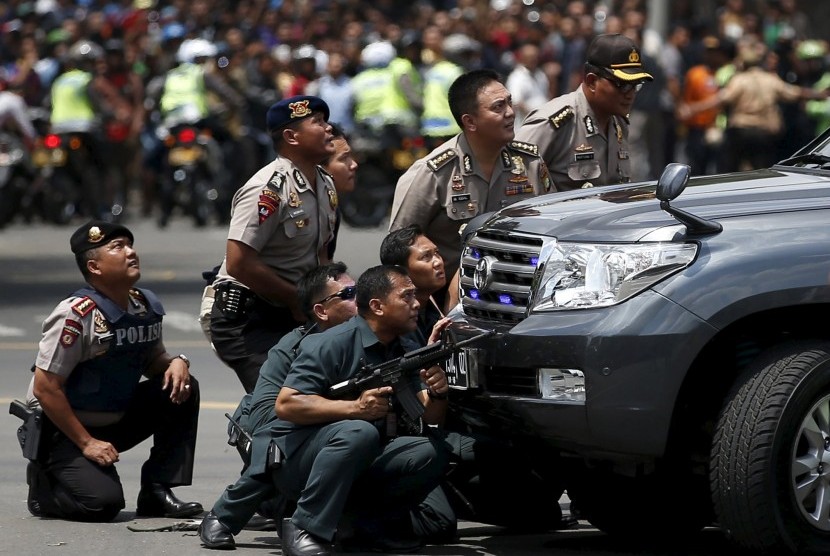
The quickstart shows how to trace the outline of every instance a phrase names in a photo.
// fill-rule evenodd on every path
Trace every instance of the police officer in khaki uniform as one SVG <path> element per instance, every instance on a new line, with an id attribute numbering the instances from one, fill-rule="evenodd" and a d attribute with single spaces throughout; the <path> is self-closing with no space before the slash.
<path id="1" fill-rule="evenodd" d="M 631 178 L 631 165 L 628 138 L 629 123 L 628 116 L 637 93 L 645 82 L 654 79 L 643 68 L 637 46 L 628 38 L 619 34 L 598 35 L 589 45 L 583 83 L 575 91 L 555 98 L 530 113 L 516 134 L 516 140 L 538 145 L 540 153 L 549 168 L 554 185 L 558 191 L 629 182 Z"/>
<path id="2" fill-rule="evenodd" d="M 461 226 L 480 213 L 494 211 L 517 201 L 548 192 L 551 186 L 547 168 L 533 143 L 514 141 L 512 97 L 496 72 L 483 68 L 463 74 L 454 81 L 448 93 L 448 100 L 455 119 L 462 128 L 462 133 L 447 141 L 424 158 L 415 162 L 397 182 L 391 215 L 389 232 L 414 224 L 419 225 L 429 239 L 437 245 L 445 263 L 447 276 L 452 276 L 459 268 L 461 245 L 459 233 Z M 436 296 L 443 300 L 443 291 Z"/>
<path id="3" fill-rule="evenodd" d="M 112 520 L 125 505 L 123 488 L 115 466 L 124 452 L 153 436 L 153 446 L 141 472 L 141 489 L 138 496 L 136 516 L 189 517 L 203 512 L 198 502 L 183 502 L 174 496 L 170 487 L 191 484 L 199 409 L 199 383 L 190 374 L 187 356 L 168 354 L 162 340 L 163 307 L 152 291 L 134 287 L 140 276 L 139 258 L 133 246 L 133 234 L 124 226 L 103 221 L 91 221 L 76 229 L 69 242 L 87 284 L 60 303 L 45 321 L 27 399 L 29 407 L 41 406 L 44 416 L 38 452 L 26 471 L 29 485 L 28 508 L 33 515 L 81 521 L 103 522 Z"/>
<path id="4" fill-rule="evenodd" d="M 285 334 L 307 320 L 297 302 L 296 283 L 307 271 L 328 260 L 327 247 L 334 234 L 338 197 L 331 176 L 319 165 L 334 153 L 332 129 L 328 123 L 329 109 L 325 102 L 314 96 L 297 96 L 281 100 L 270 108 L 267 115 L 267 126 L 274 142 L 277 158 L 254 174 L 234 195 L 225 257 L 214 282 L 215 300 L 211 313 L 210 329 L 212 342 L 218 356 L 235 371 L 246 392 L 252 392 L 268 351 Z"/>

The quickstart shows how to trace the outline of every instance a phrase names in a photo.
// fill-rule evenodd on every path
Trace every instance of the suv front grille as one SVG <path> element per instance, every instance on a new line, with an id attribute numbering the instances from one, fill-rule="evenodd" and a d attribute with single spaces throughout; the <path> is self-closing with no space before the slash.
<path id="1" fill-rule="evenodd" d="M 525 318 L 531 292 L 532 283 L 543 241 L 539 236 L 496 230 L 478 231 L 469 241 L 462 255 L 460 281 L 462 304 L 466 314 L 476 318 L 512 324 L 518 323 Z"/>

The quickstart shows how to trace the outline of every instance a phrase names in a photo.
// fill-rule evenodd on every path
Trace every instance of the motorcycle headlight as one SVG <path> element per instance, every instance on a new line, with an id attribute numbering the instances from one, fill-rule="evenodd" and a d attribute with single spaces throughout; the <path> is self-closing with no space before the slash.
<path id="1" fill-rule="evenodd" d="M 617 304 L 637 294 L 689 265 L 697 255 L 698 245 L 693 243 L 596 244 L 559 242 L 554 240 L 544 245 L 541 251 L 533 281 L 530 312 L 552 311 L 602 307 Z"/>

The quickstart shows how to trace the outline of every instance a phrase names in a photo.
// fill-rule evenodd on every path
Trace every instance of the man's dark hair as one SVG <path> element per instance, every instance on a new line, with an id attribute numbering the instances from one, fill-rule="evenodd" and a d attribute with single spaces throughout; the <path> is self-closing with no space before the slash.
<path id="1" fill-rule="evenodd" d="M 383 265 L 398 265 L 407 268 L 410 251 L 410 247 L 414 244 L 418 237 L 424 235 L 422 230 L 418 224 L 413 224 L 394 231 L 386 235 L 381 244 L 380 249 L 380 260 Z"/>
<path id="2" fill-rule="evenodd" d="M 459 76 L 451 85 L 448 92 L 448 101 L 450 109 L 457 124 L 463 128 L 462 121 L 463 114 L 470 114 L 476 112 L 478 108 L 478 92 L 493 81 L 502 82 L 500 75 L 494 70 L 485 68 L 470 71 Z"/>
<path id="3" fill-rule="evenodd" d="M 313 305 L 325 296 L 329 279 L 334 280 L 339 279 L 342 275 L 347 273 L 347 267 L 345 263 L 341 262 L 334 262 L 322 265 L 313 268 L 301 277 L 297 284 L 297 294 L 300 307 L 311 323 L 313 323 Z"/>
<path id="4" fill-rule="evenodd" d="M 284 142 L 283 139 L 283 131 L 287 129 L 297 130 L 303 120 L 297 120 L 297 121 L 290 123 L 276 129 L 271 130 L 269 134 L 272 140 L 273 147 L 276 152 L 279 152 Z"/>
<path id="5" fill-rule="evenodd" d="M 94 248 L 75 254 L 75 261 L 85 281 L 88 281 L 91 275 L 87 267 L 87 262 L 96 258 L 98 248 Z"/>
<path id="6" fill-rule="evenodd" d="M 347 138 L 347 136 L 342 127 L 338 123 L 328 122 L 332 129 L 332 134 L 335 139 L 340 137 Z"/>
<path id="7" fill-rule="evenodd" d="M 340 125 L 336 123 L 329 122 L 330 127 L 331 125 L 332 131 L 333 139 L 342 138 L 348 141 L 348 137 Z M 335 154 L 333 154 L 327 158 L 322 164 L 324 166 L 330 162 Z"/>
<path id="8" fill-rule="evenodd" d="M 389 295 L 393 289 L 392 279 L 395 274 L 404 277 L 410 276 L 405 268 L 397 265 L 378 265 L 368 269 L 359 277 L 356 285 L 357 289 L 357 293 L 356 302 L 359 315 L 366 315 L 370 310 L 370 303 L 371 299 L 382 299 Z"/>

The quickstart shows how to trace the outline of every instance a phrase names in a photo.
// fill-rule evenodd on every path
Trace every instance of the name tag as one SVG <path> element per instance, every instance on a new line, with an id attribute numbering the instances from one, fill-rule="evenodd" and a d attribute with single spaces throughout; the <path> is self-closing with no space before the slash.
<path id="1" fill-rule="evenodd" d="M 459 202 L 465 202 L 470 200 L 471 196 L 470 194 L 461 194 L 457 195 L 452 195 L 450 200 L 454 203 Z"/>
<path id="2" fill-rule="evenodd" d="M 295 209 L 294 209 L 289 212 L 289 216 L 291 219 L 295 219 L 306 215 L 305 210 L 301 208 L 297 208 Z"/>
<path id="3" fill-rule="evenodd" d="M 575 161 L 592 160 L 594 159 L 594 153 L 592 152 L 588 152 L 584 153 L 576 153 L 575 156 Z"/>

